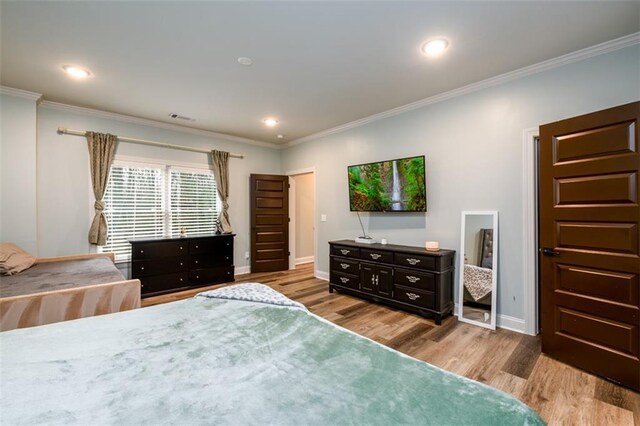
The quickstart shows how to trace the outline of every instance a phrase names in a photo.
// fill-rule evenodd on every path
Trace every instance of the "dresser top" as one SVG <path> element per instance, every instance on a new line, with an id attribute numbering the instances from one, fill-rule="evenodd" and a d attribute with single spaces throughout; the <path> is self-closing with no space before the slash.
<path id="1" fill-rule="evenodd" d="M 184 240 L 184 241 L 196 239 L 211 238 L 233 237 L 237 234 L 202 234 L 198 235 L 195 235 L 183 237 L 177 236 L 157 237 L 153 238 L 138 238 L 128 239 L 128 243 L 145 243 L 152 242 L 173 241 Z"/>
<path id="2" fill-rule="evenodd" d="M 437 251 L 428 251 L 423 247 L 388 244 L 375 243 L 371 244 L 356 243 L 354 240 L 344 240 L 330 241 L 329 244 L 339 245 L 359 248 L 366 249 L 370 249 L 386 251 L 403 252 L 407 253 L 427 255 L 436 257 L 451 256 L 455 254 L 455 250 L 444 249 L 440 249 Z"/>

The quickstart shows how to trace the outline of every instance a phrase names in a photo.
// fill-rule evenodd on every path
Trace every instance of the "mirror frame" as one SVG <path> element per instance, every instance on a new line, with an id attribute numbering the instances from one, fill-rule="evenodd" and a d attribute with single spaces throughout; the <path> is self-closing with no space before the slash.
<path id="1" fill-rule="evenodd" d="M 498 243 L 499 239 L 498 224 L 498 211 L 494 210 L 490 211 L 461 211 L 461 239 L 459 257 L 459 274 L 458 309 L 458 320 L 464 322 L 487 328 L 494 330 L 496 329 L 497 305 L 497 288 L 498 260 L 499 248 Z M 467 216 L 476 216 L 479 215 L 489 215 L 493 217 L 493 251 L 494 255 L 492 261 L 492 272 L 491 319 L 490 323 L 486 323 L 470 319 L 464 318 L 463 314 L 464 284 L 464 268 L 465 246 L 465 225 Z"/>

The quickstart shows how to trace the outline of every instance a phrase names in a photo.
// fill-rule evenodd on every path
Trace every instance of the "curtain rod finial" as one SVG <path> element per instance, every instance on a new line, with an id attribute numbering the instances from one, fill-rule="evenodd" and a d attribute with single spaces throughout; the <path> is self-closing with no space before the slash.
<path id="1" fill-rule="evenodd" d="M 64 134 L 66 129 L 65 128 L 59 127 L 57 130 L 57 134 L 62 135 Z"/>

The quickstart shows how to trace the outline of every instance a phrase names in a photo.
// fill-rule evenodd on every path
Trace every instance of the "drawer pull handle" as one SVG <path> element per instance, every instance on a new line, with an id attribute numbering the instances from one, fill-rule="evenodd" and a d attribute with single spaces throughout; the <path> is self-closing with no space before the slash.
<path id="1" fill-rule="evenodd" d="M 196 279 L 199 279 L 199 276 L 196 276 Z"/>
<path id="2" fill-rule="evenodd" d="M 346 250 L 342 249 L 339 251 L 344 255 L 348 255 L 346 254 L 350 253 L 350 250 Z"/>
<path id="3" fill-rule="evenodd" d="M 405 260 L 411 265 L 415 265 L 419 263 L 420 263 L 420 261 L 419 259 L 409 258 Z"/>
<path id="4" fill-rule="evenodd" d="M 180 282 L 184 281 L 183 280 L 183 278 L 180 278 Z"/>
<path id="5" fill-rule="evenodd" d="M 407 276 L 406 279 L 412 283 L 415 283 L 419 281 L 420 281 L 420 279 L 419 277 L 411 276 Z"/>
<path id="6" fill-rule="evenodd" d="M 196 259 L 195 264 L 198 264 L 198 261 Z"/>
<path id="7" fill-rule="evenodd" d="M 340 278 L 340 279 L 342 283 L 346 283 L 350 281 L 350 279 L 349 278 L 341 277 Z"/>
<path id="8" fill-rule="evenodd" d="M 184 247 L 180 246 L 180 250 L 183 250 L 183 248 Z"/>
<path id="9" fill-rule="evenodd" d="M 378 286 L 378 283 L 379 277 L 380 276 L 376 275 L 375 280 L 375 285 Z"/>
<path id="10" fill-rule="evenodd" d="M 195 248 L 197 249 L 200 247 L 197 245 L 195 245 Z"/>
<path id="11" fill-rule="evenodd" d="M 183 266 L 183 262 L 180 262 L 180 266 Z"/>
<path id="12" fill-rule="evenodd" d="M 144 250 L 140 250 L 141 255 L 143 252 L 144 254 Z"/>
<path id="13" fill-rule="evenodd" d="M 348 264 L 342 263 L 339 265 L 343 268 L 341 269 L 345 269 L 345 270 L 349 268 L 351 266 Z"/>
<path id="14" fill-rule="evenodd" d="M 416 294 L 412 293 L 406 293 L 407 297 L 411 300 L 415 300 L 419 298 L 420 298 L 420 296 Z"/>
<path id="15" fill-rule="evenodd" d="M 378 254 L 371 253 L 370 255 L 372 259 L 376 260 L 380 258 L 381 256 L 382 255 Z"/>
<path id="16" fill-rule="evenodd" d="M 146 268 L 142 267 L 141 266 L 141 270 L 144 270 Z"/>
<path id="17" fill-rule="evenodd" d="M 144 284 L 141 284 L 141 288 L 144 288 Z"/>

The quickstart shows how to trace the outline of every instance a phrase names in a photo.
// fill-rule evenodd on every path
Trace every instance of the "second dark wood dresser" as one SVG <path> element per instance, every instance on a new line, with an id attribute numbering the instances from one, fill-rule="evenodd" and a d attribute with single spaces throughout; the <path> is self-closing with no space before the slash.
<path id="1" fill-rule="evenodd" d="M 330 293 L 335 290 L 416 313 L 426 316 L 434 315 L 436 324 L 440 325 L 444 316 L 452 312 L 454 306 L 453 299 L 453 279 L 455 251 L 443 249 L 436 252 L 428 252 L 424 248 L 411 246 L 355 243 L 351 240 L 330 241 Z"/>
<path id="2" fill-rule="evenodd" d="M 137 278 L 141 280 L 142 286 L 141 291 L 142 297 L 146 297 L 183 290 L 195 287 L 234 281 L 233 238 L 236 234 L 222 234 L 218 235 L 186 237 L 181 238 L 173 237 L 150 239 L 139 239 L 129 240 L 132 246 L 131 265 L 131 279 Z"/>

